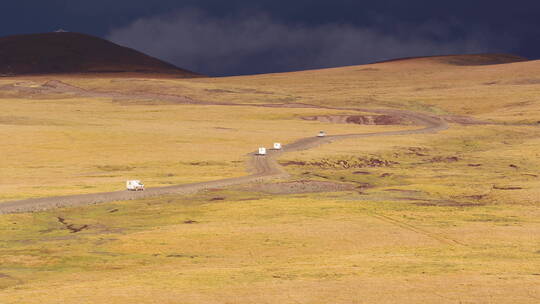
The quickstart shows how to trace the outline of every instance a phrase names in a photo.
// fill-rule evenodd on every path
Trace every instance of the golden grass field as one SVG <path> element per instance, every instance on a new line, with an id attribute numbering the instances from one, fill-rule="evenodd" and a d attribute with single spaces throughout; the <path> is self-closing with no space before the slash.
<path id="1" fill-rule="evenodd" d="M 85 77 L 71 78 L 66 81 L 89 89 L 123 91 L 150 91 L 162 93 L 185 95 L 198 100 L 221 102 L 260 103 L 302 103 L 337 106 L 388 107 L 404 108 L 442 113 L 463 114 L 497 121 L 528 122 L 536 122 L 540 120 L 540 111 L 537 98 L 540 81 L 540 60 L 493 65 L 459 66 L 447 64 L 450 59 L 426 58 L 367 65 L 288 73 L 236 77 L 181 79 L 162 79 L 144 80 L 133 78 L 91 78 Z M 37 81 L 51 78 L 33 77 Z"/>
<path id="2" fill-rule="evenodd" d="M 89 90 L 105 92 L 150 92 L 179 95 L 206 102 L 235 103 L 297 103 L 365 108 L 400 108 L 442 115 L 465 115 L 499 124 L 471 125 L 451 124 L 451 128 L 440 133 L 348 139 L 308 150 L 285 154 L 279 159 L 294 180 L 330 181 L 355 185 L 355 191 L 269 194 L 247 185 L 181 196 L 177 195 L 23 214 L 0 215 L 0 303 L 442 303 L 540 303 L 540 147 L 540 61 L 480 66 L 455 66 L 430 58 L 363 66 L 270 75 L 192 79 L 74 76 L 39 76 L 0 79 L 0 86 L 23 81 L 27 87 L 55 79 Z M 303 121 L 300 116 L 352 113 L 340 110 L 171 104 L 72 96 L 68 94 L 30 94 L 25 90 L 1 92 L 0 142 L 0 203 L 13 199 L 118 190 L 129 177 L 139 177 L 150 187 L 245 175 L 246 154 L 274 141 L 289 142 L 325 130 L 332 134 L 375 132 L 416 128 L 412 126 L 366 126 Z M 386 165 L 370 166 L 365 162 L 375 159 Z M 73 234 L 66 226 L 87 228 Z"/>
<path id="3" fill-rule="evenodd" d="M 301 120 L 299 116 L 306 116 L 341 112 L 315 109 L 261 109 L 250 107 L 199 106 L 189 105 L 145 105 L 127 106 L 102 100 L 70 99 L 42 100 L 13 99 L 1 100 L 5 115 L 0 116 L 0 135 L 3 139 L 1 147 L 2 157 L 2 174 L 0 178 L 0 202 L 13 199 L 118 190 L 123 188 L 126 179 L 138 177 L 145 180 L 148 186 L 161 186 L 244 175 L 246 155 L 262 145 L 270 146 L 274 141 L 288 142 L 316 134 L 321 127 L 332 133 L 360 132 L 409 128 L 398 126 L 377 127 L 328 124 Z"/>

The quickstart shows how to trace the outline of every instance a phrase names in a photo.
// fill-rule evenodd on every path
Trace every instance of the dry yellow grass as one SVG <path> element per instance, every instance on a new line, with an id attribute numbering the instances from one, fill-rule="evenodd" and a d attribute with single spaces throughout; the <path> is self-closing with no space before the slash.
<path id="1" fill-rule="evenodd" d="M 74 77 L 64 81 L 87 88 L 105 91 L 110 90 L 155 92 L 189 96 L 199 100 L 223 102 L 262 103 L 293 103 L 297 102 L 326 105 L 382 107 L 397 107 L 445 113 L 472 115 L 481 118 L 503 121 L 512 121 L 535 122 L 540 120 L 540 102 L 537 96 L 540 89 L 540 60 L 497 65 L 471 66 L 457 66 L 448 64 L 432 58 L 410 60 L 340 68 L 289 73 L 236 77 L 191 79 L 184 80 L 160 79 L 131 79 Z M 42 81 L 51 78 L 34 76 L 33 80 Z"/>
<path id="2" fill-rule="evenodd" d="M 534 303 L 539 294 L 537 266 L 539 260 L 535 236 L 540 230 L 538 208 L 533 212 L 527 207 L 507 205 L 470 208 L 454 207 L 424 207 L 394 200 L 370 202 L 353 193 L 308 195 L 268 196 L 255 193 L 221 191 L 186 197 L 172 197 L 45 212 L 35 215 L 19 215 L 3 216 L 3 241 L 2 258 L 3 289 L 0 298 L 1 303 L 46 303 L 69 302 L 94 303 L 224 303 L 231 302 L 254 303 L 349 303 L 353 302 L 416 303 L 420 301 L 448 303 L 462 302 L 479 303 Z M 71 234 L 55 219 L 58 215 L 77 225 L 88 224 L 92 228 L 77 234 Z M 224 202 L 211 202 L 215 196 L 226 197 Z M 194 220 L 195 224 L 184 224 L 185 220 Z"/>
<path id="3" fill-rule="evenodd" d="M 539 189 L 540 155 L 540 128 L 528 126 L 464 126 L 453 125 L 451 129 L 435 134 L 425 134 L 412 137 L 381 137 L 346 140 L 312 150 L 291 153 L 284 156 L 281 162 L 298 161 L 317 163 L 325 159 L 335 162 L 360 158 L 367 159 L 372 158 L 393 161 L 398 164 L 388 167 L 364 168 L 370 174 L 355 176 L 351 173 L 360 169 L 326 168 L 298 166 L 290 166 L 289 170 L 300 174 L 310 170 L 315 176 L 322 175 L 329 179 L 338 181 L 342 178 L 378 185 L 376 189 L 370 191 L 375 193 L 391 188 L 416 191 L 426 194 L 428 198 L 435 200 L 459 200 L 471 202 L 480 200 L 475 196 L 481 196 L 480 202 L 494 204 L 516 204 L 537 206 L 540 201 Z M 509 187 L 522 189 L 508 190 L 496 189 Z M 391 176 L 381 178 L 384 173 Z"/>
<path id="4" fill-rule="evenodd" d="M 420 303 L 538 303 L 540 296 L 540 240 L 540 189 L 540 128 L 532 124 L 463 126 L 452 124 L 451 129 L 435 134 L 351 139 L 282 156 L 280 162 L 307 162 L 285 166 L 295 180 L 312 179 L 356 184 L 356 191 L 310 194 L 268 195 L 240 187 L 185 196 L 172 196 L 26 214 L 0 216 L 0 303 Z M 12 97 L 0 99 L 4 111 L 0 116 L 1 156 L 0 200 L 20 197 L 114 190 L 128 177 L 136 175 L 152 186 L 207 180 L 244 174 L 244 154 L 276 139 L 285 143 L 323 129 L 331 133 L 372 132 L 411 127 L 334 125 L 303 121 L 296 116 L 346 112 L 333 110 L 299 109 L 156 104 L 58 95 L 33 96 L 12 92 Z M 205 101 L 237 103 L 307 103 L 331 106 L 396 107 L 445 114 L 469 114 L 481 119 L 530 123 L 540 120 L 539 82 L 539 61 L 490 66 L 451 66 L 429 59 L 285 74 L 209 79 L 134 79 L 53 76 L 0 79 L 0 85 L 23 81 L 40 84 L 52 78 L 91 90 L 175 94 Z M 71 233 L 58 217 L 77 227 L 89 226 L 79 233 Z M 362 162 L 373 158 L 389 165 L 363 167 Z M 350 168 L 339 164 L 340 159 L 357 165 Z"/>
<path id="5" fill-rule="evenodd" d="M 2 174 L 0 178 L 0 201 L 21 198 L 120 190 L 127 178 L 141 178 L 150 187 L 210 180 L 245 175 L 246 155 L 261 146 L 270 146 L 275 141 L 286 143 L 297 139 L 314 135 L 322 128 L 331 133 L 338 134 L 354 130 L 358 132 L 403 129 L 399 126 L 393 127 L 351 126 L 320 123 L 300 120 L 301 116 L 342 113 L 338 111 L 307 109 L 283 109 L 243 107 L 173 105 L 140 105 L 128 106 L 104 100 L 86 99 L 33 100 L 17 99 L 2 99 L 0 103 L 6 115 L 0 116 L 0 136 L 3 140 L 0 146 Z"/>

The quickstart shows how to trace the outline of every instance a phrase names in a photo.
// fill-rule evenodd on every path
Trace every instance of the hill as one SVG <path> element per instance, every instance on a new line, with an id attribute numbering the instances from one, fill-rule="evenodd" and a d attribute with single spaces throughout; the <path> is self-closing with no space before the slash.
<path id="1" fill-rule="evenodd" d="M 76 73 L 146 73 L 169 74 L 185 77 L 199 76 L 198 74 L 177 67 L 129 48 L 123 47 L 106 40 L 85 34 L 64 32 L 8 36 L 0 38 L 0 75 L 51 74 Z"/>
<path id="2" fill-rule="evenodd" d="M 486 55 L 458 55 L 404 59 L 367 65 L 263 75 L 219 78 L 205 78 L 197 81 L 213 87 L 212 91 L 203 91 L 193 85 L 193 92 L 188 95 L 192 98 L 217 101 L 225 100 L 238 102 L 252 100 L 270 103 L 297 102 L 333 106 L 394 107 L 458 115 L 471 115 L 477 118 L 529 123 L 540 121 L 540 104 L 535 97 L 540 87 L 540 60 L 523 61 L 523 58 L 510 55 L 484 54 Z M 183 87 L 181 92 L 186 92 L 190 88 Z M 513 62 L 502 63 L 505 60 Z"/>
<path id="3" fill-rule="evenodd" d="M 495 54 L 487 53 L 485 54 L 452 55 L 417 57 L 411 57 L 394 59 L 377 62 L 378 63 L 401 62 L 422 62 L 439 63 L 460 66 L 473 66 L 490 65 L 511 63 L 527 61 L 528 59 L 523 57 L 510 54 Z"/>

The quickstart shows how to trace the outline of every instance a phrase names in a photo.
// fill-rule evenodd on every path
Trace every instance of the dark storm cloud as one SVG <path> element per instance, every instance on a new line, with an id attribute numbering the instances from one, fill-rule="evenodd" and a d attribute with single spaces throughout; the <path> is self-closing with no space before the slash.
<path id="1" fill-rule="evenodd" d="M 104 37 L 108 35 L 122 42 L 172 61 L 182 66 L 202 69 L 208 73 L 242 73 L 276 71 L 356 63 L 392 57 L 425 55 L 439 53 L 478 51 L 494 52 L 499 51 L 511 52 L 534 59 L 540 58 L 540 0 L 462 0 L 444 1 L 422 0 L 287 0 L 103 0 L 19 0 L 15 1 L 3 1 L 0 11 L 0 35 L 46 32 L 60 28 Z M 144 22 L 162 35 L 170 36 L 155 42 L 173 47 L 177 53 L 171 53 L 156 46 L 143 45 L 149 38 L 134 32 L 147 33 L 149 29 L 143 29 Z M 191 7 L 205 13 L 198 16 L 190 12 L 182 22 L 169 12 L 186 12 Z M 177 40 L 174 45 L 169 39 L 178 40 L 187 38 L 203 44 L 193 47 L 185 40 L 183 49 Z M 191 34 L 185 29 L 173 29 L 174 25 L 187 26 L 200 25 L 203 29 L 191 29 Z M 257 32 L 243 28 L 250 22 L 266 30 Z M 227 39 L 217 36 L 197 37 L 192 33 L 224 35 Z M 212 57 L 209 49 L 215 49 L 219 56 Z M 216 24 L 232 29 L 216 28 Z M 186 59 L 180 58 L 180 54 L 187 55 Z M 261 17 L 254 17 L 255 10 Z M 208 63 L 216 64 L 213 69 Z M 212 43 L 211 39 L 222 43 Z M 125 37 L 118 36 L 121 31 Z"/>
<path id="2" fill-rule="evenodd" d="M 251 11 L 227 17 L 219 17 L 211 16 L 199 10 L 190 9 L 171 14 L 139 19 L 129 25 L 112 30 L 108 36 L 114 42 L 137 49 L 152 55 L 169 61 L 181 67 L 211 75 L 222 75 L 273 72 L 338 66 L 365 63 L 399 57 L 462 53 L 474 53 L 501 50 L 513 43 L 513 39 L 507 36 L 493 33 L 485 29 L 468 29 L 466 34 L 455 36 L 456 29 L 460 25 L 430 22 L 419 25 L 401 25 L 392 32 L 384 32 L 375 24 L 369 27 L 335 23 L 312 25 L 285 23 L 275 19 L 264 13 Z"/>

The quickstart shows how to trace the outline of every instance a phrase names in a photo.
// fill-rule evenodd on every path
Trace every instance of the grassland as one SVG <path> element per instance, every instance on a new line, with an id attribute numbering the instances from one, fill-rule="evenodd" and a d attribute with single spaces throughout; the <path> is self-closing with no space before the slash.
<path id="1" fill-rule="evenodd" d="M 540 110 L 537 97 L 540 84 L 540 61 L 530 61 L 496 65 L 458 65 L 448 64 L 452 60 L 426 58 L 359 66 L 278 74 L 270 74 L 236 77 L 188 79 L 184 80 L 172 79 L 100 78 L 77 77 L 65 79 L 65 81 L 91 90 L 131 92 L 136 91 L 184 95 L 199 100 L 218 102 L 259 103 L 305 103 L 330 106 L 377 107 L 405 108 L 443 114 L 447 113 L 467 115 L 502 122 L 511 122 L 534 123 L 540 120 Z M 51 78 L 35 77 L 31 79 L 39 82 Z"/>
<path id="2" fill-rule="evenodd" d="M 538 292 L 538 211 L 522 205 L 505 204 L 470 207 L 450 206 L 421 206 L 398 200 L 371 201 L 354 192 L 311 195 L 273 196 L 243 191 L 228 190 L 204 193 L 189 197 L 172 197 L 28 214 L 2 216 L 2 291 L 0 299 L 3 303 L 77 302 L 86 303 L 123 303 L 135 301 L 142 303 L 316 303 L 387 302 L 416 303 L 420 301 L 450 303 L 535 303 Z M 59 216 L 74 226 L 90 225 L 88 229 L 73 234 L 58 220 Z"/>
<path id="3" fill-rule="evenodd" d="M 294 193 L 274 195 L 256 191 L 250 185 L 203 192 L 187 196 L 171 196 L 25 214 L 0 215 L 0 303 L 420 303 L 538 303 L 540 296 L 540 189 L 540 129 L 535 123 L 540 117 L 538 61 L 491 66 L 453 66 L 427 59 L 413 61 L 284 74 L 196 80 L 74 77 L 57 76 L 51 77 L 89 90 L 151 92 L 180 95 L 203 101 L 238 103 L 305 103 L 331 106 L 394 107 L 447 115 L 468 115 L 502 124 L 472 125 L 452 124 L 450 129 L 437 134 L 349 139 L 313 149 L 286 154 L 280 160 L 295 181 L 327 181 L 354 185 L 354 190 L 328 193 Z M 112 190 L 128 176 L 136 176 L 153 186 L 208 180 L 244 174 L 244 154 L 276 138 L 285 143 L 323 129 L 331 133 L 373 132 L 408 128 L 412 126 L 366 126 L 331 124 L 299 120 L 299 116 L 349 113 L 335 110 L 157 104 L 51 94 L 33 95 L 24 92 L 2 92 L 0 121 L 1 163 L 0 199 Z M 0 79 L 0 85 L 21 81 L 39 84 L 52 78 L 32 77 L 21 79 Z"/>
<path id="4" fill-rule="evenodd" d="M 344 112 L 312 109 L 260 109 L 249 107 L 198 106 L 190 105 L 124 105 L 105 100 L 64 98 L 49 100 L 5 99 L 0 102 L 6 115 L 0 116 L 0 135 L 3 139 L 0 148 L 2 156 L 2 174 L 0 178 L 0 201 L 67 194 L 89 193 L 122 189 L 124 180 L 131 178 L 141 178 L 150 187 L 209 180 L 245 175 L 245 155 L 264 145 L 269 146 L 274 141 L 288 142 L 315 134 L 322 128 L 335 134 L 353 131 L 360 132 L 409 128 L 400 126 L 376 127 L 326 124 L 300 120 L 301 116 Z"/>

